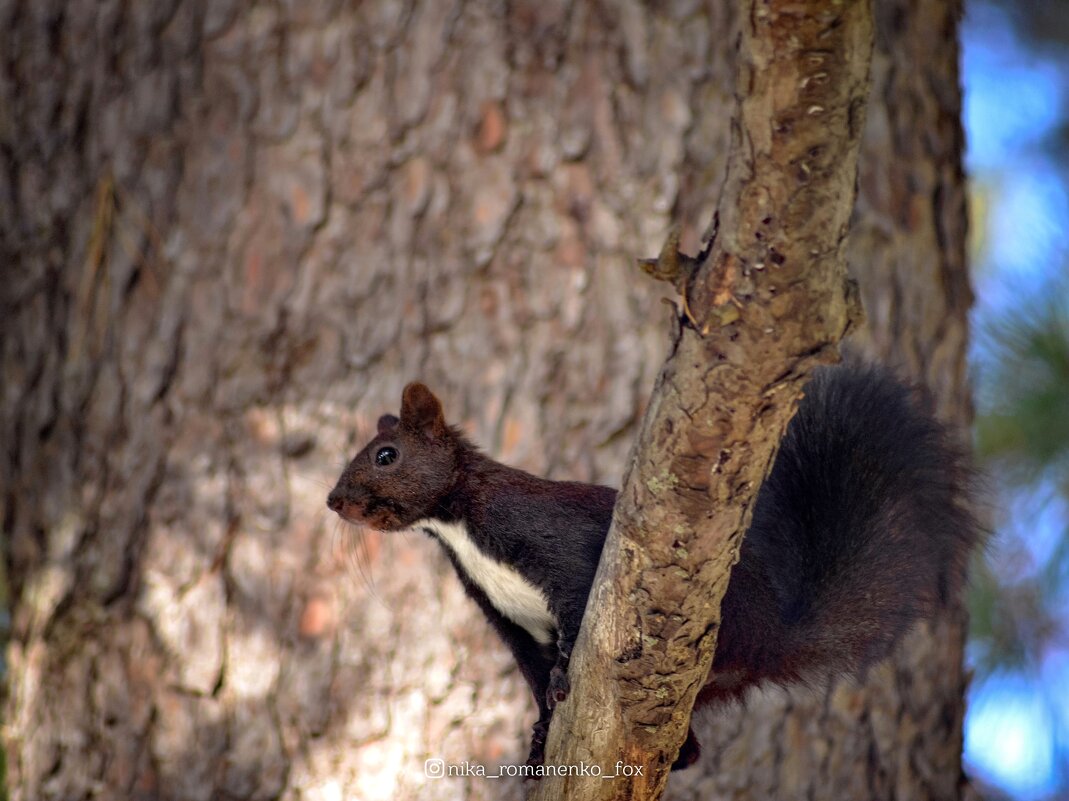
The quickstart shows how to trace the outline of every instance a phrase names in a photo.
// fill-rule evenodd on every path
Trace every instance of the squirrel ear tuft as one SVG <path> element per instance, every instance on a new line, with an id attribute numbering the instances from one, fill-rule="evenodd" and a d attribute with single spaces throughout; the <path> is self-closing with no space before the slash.
<path id="1" fill-rule="evenodd" d="M 445 434 L 447 428 L 441 403 L 435 395 L 422 383 L 415 382 L 407 385 L 403 391 L 400 423 L 408 428 L 432 436 L 440 436 Z"/>
<path id="2" fill-rule="evenodd" d="M 377 433 L 382 434 L 392 430 L 398 425 L 399 421 L 397 416 L 390 414 L 384 414 L 378 419 L 377 426 Z"/>

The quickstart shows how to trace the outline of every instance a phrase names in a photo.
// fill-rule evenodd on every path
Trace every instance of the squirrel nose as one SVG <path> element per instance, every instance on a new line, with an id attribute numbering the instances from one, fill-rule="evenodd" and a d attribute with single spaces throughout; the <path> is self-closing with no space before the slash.
<path id="1" fill-rule="evenodd" d="M 330 509 L 335 512 L 340 512 L 344 502 L 341 492 L 336 489 L 329 494 L 327 501 L 327 504 Z"/>

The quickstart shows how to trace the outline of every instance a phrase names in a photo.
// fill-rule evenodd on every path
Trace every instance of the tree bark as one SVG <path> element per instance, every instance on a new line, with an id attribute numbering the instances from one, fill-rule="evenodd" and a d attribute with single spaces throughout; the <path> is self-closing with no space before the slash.
<path id="1" fill-rule="evenodd" d="M 620 495 L 571 666 L 572 696 L 555 712 L 546 754 L 549 764 L 626 766 L 630 777 L 611 781 L 581 772 L 549 773 L 531 798 L 652 799 L 660 798 L 671 766 L 686 735 L 695 697 L 708 675 L 720 621 L 719 606 L 756 498 L 812 366 L 838 359 L 838 341 L 860 315 L 852 316 L 846 282 L 845 242 L 855 194 L 857 159 L 867 98 L 872 37 L 871 5 L 862 1 L 831 9 L 824 3 L 753 3 L 742 8 L 734 130 L 723 192 L 715 215 L 719 223 L 707 258 L 681 279 L 684 313 L 652 397 Z M 679 262 L 670 250 L 661 261 Z"/>
<path id="2" fill-rule="evenodd" d="M 396 410 L 403 383 L 420 377 L 445 399 L 447 413 L 498 458 L 550 477 L 616 483 L 663 356 L 662 286 L 634 278 L 633 256 L 655 252 L 672 220 L 707 221 L 724 175 L 737 22 L 728 3 L 584 3 L 316 2 L 11 0 L 0 5 L 0 259 L 6 267 L 0 293 L 0 513 L 13 609 L 3 733 L 12 798 L 521 798 L 518 780 L 424 777 L 425 758 L 494 766 L 523 759 L 533 712 L 524 685 L 431 542 L 363 534 L 355 554 L 325 514 L 324 495 L 381 412 Z M 964 268 L 954 6 L 885 2 L 877 18 L 877 100 L 865 137 L 858 229 L 850 248 L 874 320 L 875 349 L 932 380 L 945 415 L 966 409 L 961 357 L 968 294 Z M 951 797 L 960 773 L 961 657 L 936 645 L 962 636 L 954 620 L 933 637 L 921 631 L 871 689 L 840 688 L 813 703 L 766 697 L 735 718 L 710 722 L 704 763 L 670 781 L 669 797 Z"/>

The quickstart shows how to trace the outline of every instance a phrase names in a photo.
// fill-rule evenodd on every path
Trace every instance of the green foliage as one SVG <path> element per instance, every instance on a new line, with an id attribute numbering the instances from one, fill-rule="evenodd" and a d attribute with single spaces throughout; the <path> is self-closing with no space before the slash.
<path id="1" fill-rule="evenodd" d="M 1018 307 L 1012 315 L 995 323 L 980 333 L 991 353 L 988 361 L 994 372 L 986 382 L 994 392 L 988 409 L 976 420 L 977 453 L 986 460 L 997 460 L 1013 470 L 1009 476 L 1026 485 L 1036 481 L 1044 471 L 1055 470 L 1063 492 L 1069 491 L 1065 484 L 1069 467 L 1069 287 L 1058 281 L 1050 295 L 1033 306 Z"/>
<path id="2" fill-rule="evenodd" d="M 1069 570 L 1069 524 L 1056 513 L 1069 505 L 1069 280 L 1055 280 L 1037 300 L 1022 300 L 1005 316 L 982 328 L 978 336 L 980 383 L 978 397 L 980 410 L 975 426 L 977 453 L 989 473 L 991 486 L 1004 491 L 989 503 L 995 509 L 1007 505 L 995 527 L 1002 529 L 993 546 L 998 558 L 995 566 L 979 560 L 973 571 L 970 604 L 974 659 L 981 678 L 1002 669 L 1033 672 L 1050 646 L 1064 646 L 1068 632 L 1062 614 Z M 1053 542 L 1038 543 L 1042 518 L 1064 526 L 1053 532 Z"/>

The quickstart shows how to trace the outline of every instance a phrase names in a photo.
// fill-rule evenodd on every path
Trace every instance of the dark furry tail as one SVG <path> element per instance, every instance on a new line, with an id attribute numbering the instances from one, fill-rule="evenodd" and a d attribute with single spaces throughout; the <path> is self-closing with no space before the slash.
<path id="1" fill-rule="evenodd" d="M 707 701 L 737 696 L 749 685 L 765 679 L 785 684 L 821 673 L 855 673 L 886 656 L 899 638 L 920 618 L 929 617 L 963 587 L 969 554 L 982 538 L 970 505 L 971 469 L 965 456 L 944 427 L 920 408 L 910 391 L 886 372 L 870 367 L 842 366 L 822 369 L 807 387 L 805 397 L 783 440 L 770 477 L 760 490 L 751 527 L 745 538 L 723 604 L 723 623 L 709 685 L 701 696 Z"/>

